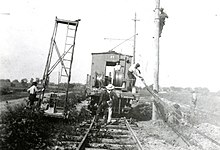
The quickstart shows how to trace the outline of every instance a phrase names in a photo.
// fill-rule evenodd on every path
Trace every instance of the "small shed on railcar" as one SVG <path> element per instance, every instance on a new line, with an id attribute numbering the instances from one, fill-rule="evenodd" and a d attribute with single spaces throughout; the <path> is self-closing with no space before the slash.
<path id="1" fill-rule="evenodd" d="M 91 75 L 90 81 L 90 85 L 93 87 L 105 86 L 109 83 L 111 83 L 115 86 L 118 87 L 122 86 L 122 82 L 129 77 L 127 77 L 127 72 L 132 63 L 131 64 L 132 58 L 132 56 L 119 53 L 118 53 L 114 51 L 107 51 L 109 52 L 96 53 L 92 53 Z M 98 82 L 100 81 L 98 80 L 104 80 L 104 85 L 100 85 Z M 120 69 L 118 71 L 116 68 L 119 64 Z"/>

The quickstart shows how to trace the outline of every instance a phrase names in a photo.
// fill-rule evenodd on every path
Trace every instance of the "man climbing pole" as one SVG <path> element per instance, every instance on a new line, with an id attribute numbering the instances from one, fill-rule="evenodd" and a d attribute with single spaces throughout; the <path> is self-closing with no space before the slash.
<path id="1" fill-rule="evenodd" d="M 168 15 L 165 13 L 163 8 L 160 8 L 160 12 L 159 19 L 160 23 L 159 30 L 159 37 L 161 37 L 161 32 L 162 34 L 163 27 L 165 24 L 165 19 L 168 18 Z"/>

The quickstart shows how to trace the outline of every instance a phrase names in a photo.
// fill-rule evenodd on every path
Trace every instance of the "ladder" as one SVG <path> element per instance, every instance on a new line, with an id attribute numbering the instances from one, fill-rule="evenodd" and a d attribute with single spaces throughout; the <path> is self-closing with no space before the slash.
<path id="1" fill-rule="evenodd" d="M 58 78 L 58 82 L 66 83 L 65 84 L 65 103 L 64 110 L 65 112 L 67 101 L 68 101 L 69 87 L 70 82 L 71 78 L 71 71 L 73 59 L 75 44 L 76 34 L 78 26 L 80 19 L 73 21 L 61 19 L 58 19 L 56 16 L 54 30 L 52 36 L 49 51 L 45 68 L 43 76 L 43 87 L 45 90 L 48 85 L 50 73 L 51 74 L 53 71 L 58 65 L 59 64 L 61 64 L 61 71 Z M 62 54 L 62 56 L 60 52 L 56 42 L 56 36 L 58 28 L 58 24 L 63 24 L 67 26 L 67 28 L 64 46 L 64 50 Z M 58 56 L 58 60 L 52 65 L 51 64 L 51 60 L 53 55 L 54 49 L 55 49 Z M 40 105 L 44 97 L 44 92 L 43 92 L 40 97 L 39 105 Z"/>

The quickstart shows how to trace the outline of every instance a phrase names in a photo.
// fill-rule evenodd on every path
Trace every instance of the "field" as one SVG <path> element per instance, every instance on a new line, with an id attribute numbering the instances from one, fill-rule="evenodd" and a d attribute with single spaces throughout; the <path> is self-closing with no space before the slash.
<path id="1" fill-rule="evenodd" d="M 212 124 L 220 126 L 220 97 L 218 93 L 210 93 L 212 92 L 206 93 L 201 93 L 197 92 L 197 104 L 195 113 L 196 113 L 195 119 L 199 122 L 197 123 L 203 123 L 207 122 Z M 187 91 L 179 92 L 171 91 L 173 92 L 165 93 L 161 93 L 160 96 L 174 103 L 178 103 L 179 105 L 183 107 L 183 111 L 188 111 L 188 113 L 191 109 L 192 93 Z"/>
<path id="2" fill-rule="evenodd" d="M 176 124 L 176 122 L 166 122 L 162 121 L 162 119 L 146 121 L 141 121 L 137 122 L 138 126 L 136 133 L 145 149 L 170 150 L 197 150 L 201 149 L 208 150 L 219 150 L 220 148 L 220 112 L 220 98 L 219 93 L 201 92 L 197 92 L 198 100 L 197 106 L 195 112 L 195 114 L 192 118 L 191 111 L 192 109 L 191 104 L 192 96 L 192 92 L 186 90 L 182 91 L 178 91 L 160 92 L 159 95 L 161 98 L 167 104 L 165 108 L 165 112 L 172 113 L 172 106 L 177 103 L 180 105 L 181 113 L 187 115 L 183 117 L 184 122 Z M 141 95 L 146 97 L 139 102 L 141 103 L 145 103 L 150 100 L 152 96 L 146 91 L 141 91 Z M 186 139 L 190 141 L 189 146 L 181 140 L 182 135 Z M 177 130 L 181 135 L 177 135 L 174 131 Z"/>
<path id="3" fill-rule="evenodd" d="M 169 126 L 164 122 L 160 119 L 154 121 L 150 120 L 149 101 L 152 101 L 151 95 L 145 90 L 141 90 L 140 94 L 142 98 L 139 100 L 139 104 L 135 107 L 129 117 L 135 117 L 138 127 L 135 131 L 142 144 L 144 148 L 148 149 L 146 148 L 161 150 L 182 150 L 186 149 L 193 150 L 199 149 L 192 146 L 189 147 L 181 141 L 179 136 L 177 136 Z M 220 119 L 219 115 L 220 111 L 220 96 L 216 93 L 209 93 L 197 92 L 198 98 L 198 102 L 197 107 L 195 112 L 194 125 L 195 128 L 217 141 L 220 141 Z M 191 106 L 192 93 L 189 91 L 183 90 L 185 91 L 176 91 L 162 92 L 158 95 L 164 100 L 169 103 L 169 107 L 172 107 L 173 104 L 178 103 L 182 112 L 186 114 L 190 112 Z M 212 143 L 206 139 L 195 134 L 184 126 L 175 125 L 179 130 L 186 134 L 191 138 L 196 138 L 201 149 L 209 149 L 218 150 L 219 146 Z M 64 123 L 59 123 L 52 121 L 55 129 L 48 134 L 53 134 L 53 138 L 56 138 L 52 145 L 58 144 L 65 134 L 70 133 L 69 130 L 72 125 Z M 74 119 L 73 122 L 80 122 L 87 119 L 91 117 L 85 109 L 83 113 L 78 109 L 77 111 L 73 111 L 72 115 Z M 83 96 L 84 92 L 76 89 L 74 94 L 69 94 L 74 103 L 83 101 L 86 98 Z M 42 124 L 40 119 L 38 123 Z M 45 142 L 48 142 L 46 138 L 45 136 Z M 50 127 L 49 121 L 47 126 Z M 40 131 L 42 129 L 36 128 Z M 18 95 L 13 95 L 14 96 L 16 97 Z M 183 119 L 188 119 L 187 117 Z"/>

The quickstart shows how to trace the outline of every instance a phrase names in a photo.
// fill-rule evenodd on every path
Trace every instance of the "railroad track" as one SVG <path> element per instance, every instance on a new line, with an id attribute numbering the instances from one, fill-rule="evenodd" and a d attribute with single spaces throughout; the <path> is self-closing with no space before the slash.
<path id="1" fill-rule="evenodd" d="M 118 150 L 127 149 L 138 150 L 142 150 L 141 144 L 132 129 L 132 126 L 126 118 L 119 118 L 113 119 L 113 123 L 110 125 L 98 125 L 94 123 L 95 118 L 94 118 L 87 132 L 77 148 L 77 150 L 102 150 L 111 149 Z"/>
<path id="2" fill-rule="evenodd" d="M 117 150 L 141 150 L 143 149 L 141 145 L 132 128 L 137 126 L 133 124 L 133 125 L 129 123 L 129 121 L 125 118 L 115 118 L 113 119 L 113 123 L 105 126 L 101 123 L 102 119 L 99 123 L 95 123 L 95 117 L 94 117 L 91 122 L 90 124 L 86 123 L 82 126 L 80 128 L 81 132 L 84 127 L 84 133 L 80 135 L 72 136 L 69 140 L 65 140 L 61 141 L 61 142 L 63 146 L 61 147 L 57 147 L 54 149 L 60 150 L 64 149 L 79 150 L 112 150 L 110 149 Z"/>

